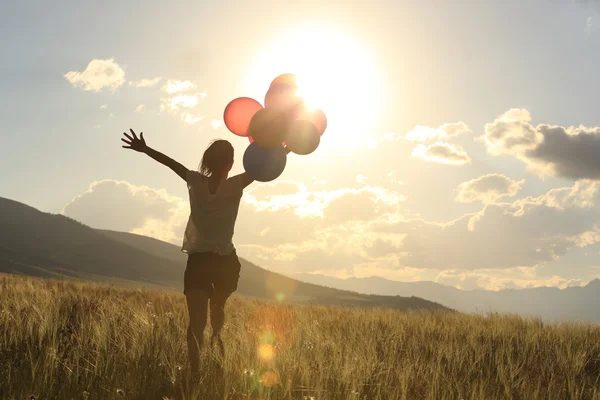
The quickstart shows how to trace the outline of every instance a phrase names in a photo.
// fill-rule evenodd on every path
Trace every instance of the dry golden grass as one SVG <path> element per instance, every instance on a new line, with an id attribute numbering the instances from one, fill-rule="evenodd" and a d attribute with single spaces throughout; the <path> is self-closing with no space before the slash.
<path id="1" fill-rule="evenodd" d="M 380 309 L 343 309 L 289 305 L 232 298 L 228 305 L 224 340 L 228 351 L 223 360 L 211 349 L 204 351 L 202 377 L 190 377 L 186 364 L 185 332 L 187 319 L 184 297 L 177 293 L 123 289 L 106 286 L 1 275 L 0 280 L 0 399 L 78 399 L 315 399 L 585 399 L 600 398 L 600 327 L 588 325 L 546 325 L 539 320 L 497 315 L 482 316 L 454 313 L 402 312 Z"/>

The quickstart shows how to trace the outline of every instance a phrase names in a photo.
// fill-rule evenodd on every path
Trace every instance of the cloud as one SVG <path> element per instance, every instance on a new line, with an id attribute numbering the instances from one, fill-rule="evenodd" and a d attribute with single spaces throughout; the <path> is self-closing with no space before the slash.
<path id="1" fill-rule="evenodd" d="M 469 126 L 463 122 L 458 122 L 454 123 L 447 123 L 437 128 L 433 128 L 425 126 L 417 126 L 405 135 L 405 138 L 410 141 L 427 142 L 448 139 L 463 134 L 473 133 L 472 132 Z"/>
<path id="2" fill-rule="evenodd" d="M 190 113 L 182 113 L 181 116 L 182 120 L 187 124 L 195 124 L 198 122 L 199 122 L 205 118 L 204 116 L 200 116 L 194 115 Z"/>
<path id="3" fill-rule="evenodd" d="M 128 84 L 129 86 L 139 88 L 152 87 L 159 83 L 162 79 L 161 77 L 155 77 L 157 78 L 149 79 L 143 79 L 136 81 L 129 81 Z"/>
<path id="4" fill-rule="evenodd" d="M 368 177 L 361 174 L 360 174 L 356 176 L 356 182 L 360 184 L 365 184 L 368 178 Z"/>
<path id="5" fill-rule="evenodd" d="M 106 179 L 99 181 L 92 182 L 87 191 L 73 198 L 63 209 L 61 213 L 77 220 L 94 228 L 115 230 L 140 234 L 150 236 L 162 240 L 180 244 L 189 211 L 188 201 L 168 194 L 165 190 L 158 190 L 143 186 L 136 186 L 124 181 Z"/>
<path id="6" fill-rule="evenodd" d="M 372 257 L 378 258 L 387 256 L 393 254 L 397 254 L 400 250 L 401 245 L 398 244 L 386 239 L 376 238 L 373 242 L 365 246 L 365 250 L 366 254 Z"/>
<path id="7" fill-rule="evenodd" d="M 395 212 L 404 197 L 396 192 L 379 187 L 367 186 L 358 189 L 346 188 L 334 190 L 308 191 L 305 185 L 294 181 L 278 181 L 278 182 L 258 185 L 256 189 L 248 191 L 244 201 L 252 205 L 259 210 L 266 210 L 277 211 L 283 209 L 291 210 L 300 217 L 322 217 L 330 220 L 345 221 L 353 219 L 364 219 L 366 215 L 375 215 L 380 213 Z"/>
<path id="8" fill-rule="evenodd" d="M 572 127 L 566 128 L 558 126 L 538 125 L 537 129 L 545 140 L 534 149 L 525 154 L 525 158 L 531 165 L 531 169 L 542 175 L 558 176 L 573 179 L 581 179 L 585 178 L 600 179 L 600 127 L 591 128 L 583 127 Z"/>
<path id="9" fill-rule="evenodd" d="M 554 286 L 562 289 L 568 287 L 581 286 L 586 283 L 584 280 L 566 278 L 558 276 L 542 277 L 538 276 L 537 270 L 534 266 L 533 268 L 512 268 L 504 270 L 487 270 L 485 269 L 474 271 L 448 270 L 440 271 L 435 279 L 435 282 L 456 287 L 463 290 L 492 290 L 515 289 Z"/>
<path id="10" fill-rule="evenodd" d="M 211 119 L 211 125 L 213 129 L 217 129 L 223 125 L 223 121 L 219 120 L 217 120 L 213 119 L 212 121 Z"/>
<path id="11" fill-rule="evenodd" d="M 488 151 L 492 154 L 508 154 L 516 157 L 526 162 L 530 171 L 541 176 L 553 176 L 574 179 L 600 179 L 600 127 L 567 127 L 544 124 L 532 126 L 529 111 L 522 109 L 513 109 L 498 117 L 494 122 L 486 124 L 484 139 Z"/>
<path id="12" fill-rule="evenodd" d="M 123 68 L 112 59 L 93 59 L 87 66 L 83 72 L 72 71 L 68 72 L 64 75 L 65 79 L 71 83 L 73 87 L 80 88 L 87 91 L 100 91 L 104 88 L 109 88 L 114 91 L 125 82 L 124 78 L 125 74 Z"/>
<path id="13" fill-rule="evenodd" d="M 143 104 L 141 104 L 137 106 L 135 110 L 135 112 L 141 112 L 145 107 L 145 105 Z"/>
<path id="14" fill-rule="evenodd" d="M 195 95 L 184 95 L 176 96 L 168 98 L 161 99 L 161 110 L 173 111 L 177 111 L 181 108 L 192 108 L 198 105 L 198 96 L 194 94 Z"/>
<path id="15" fill-rule="evenodd" d="M 455 200 L 465 203 L 470 203 L 476 201 L 480 201 L 483 203 L 494 203 L 504 197 L 514 197 L 521 189 L 526 180 L 515 181 L 501 174 L 488 174 L 472 180 L 461 183 L 458 187 L 458 194 Z"/>
<path id="16" fill-rule="evenodd" d="M 417 219 L 394 222 L 380 222 L 372 225 L 372 231 L 381 234 L 396 234 L 402 236 L 401 265 L 417 268 L 454 269 L 460 270 L 493 269 L 534 266 L 541 263 L 553 261 L 575 246 L 586 246 L 596 243 L 600 239 L 598 222 L 600 218 L 598 207 L 600 196 L 600 184 L 588 180 L 576 182 L 573 186 L 551 190 L 542 196 L 526 198 L 510 203 L 487 204 L 480 212 L 465 215 L 448 223 L 438 223 Z"/>
<path id="17" fill-rule="evenodd" d="M 168 80 L 164 86 L 160 89 L 163 91 L 170 94 L 192 90 L 197 86 L 190 81 Z"/>
<path id="18" fill-rule="evenodd" d="M 470 163 L 471 159 L 464 149 L 458 146 L 443 142 L 439 142 L 426 146 L 419 143 L 412 152 L 412 157 L 420 158 L 428 162 L 432 162 L 453 165 L 462 165 Z"/>
<path id="19" fill-rule="evenodd" d="M 108 105 L 106 104 L 104 104 L 100 106 L 100 109 L 107 109 L 108 107 Z"/>
<path id="20" fill-rule="evenodd" d="M 594 20 L 593 17 L 590 16 L 585 19 L 585 25 L 584 30 L 587 34 L 591 34 L 594 30 L 596 25 Z"/>
<path id="21" fill-rule="evenodd" d="M 543 141 L 543 137 L 530 122 L 531 118 L 530 113 L 524 109 L 511 109 L 497 118 L 491 123 L 485 124 L 485 134 L 484 138 L 488 152 L 495 155 L 504 154 L 519 154 L 526 151 L 534 149 Z"/>

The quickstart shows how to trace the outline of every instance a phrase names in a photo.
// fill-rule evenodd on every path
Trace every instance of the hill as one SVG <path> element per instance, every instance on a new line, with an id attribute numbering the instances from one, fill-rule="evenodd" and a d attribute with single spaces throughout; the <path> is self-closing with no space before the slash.
<path id="1" fill-rule="evenodd" d="M 443 304 L 451 308 L 464 312 L 489 312 L 512 313 L 524 316 L 539 316 L 547 320 L 558 321 L 582 321 L 600 323 L 600 280 L 594 280 L 583 287 L 573 287 L 562 289 L 554 287 L 544 287 L 521 289 L 509 289 L 497 291 L 477 290 L 460 290 L 454 287 L 443 285 L 433 282 L 399 282 L 377 277 L 340 279 L 319 275 L 301 274 L 294 277 L 301 280 L 344 290 L 349 290 L 367 294 L 414 296 Z"/>
<path id="2" fill-rule="evenodd" d="M 46 277 L 62 277 L 137 286 L 142 285 L 182 290 L 185 256 L 177 246 L 142 236 L 116 232 L 95 230 L 65 216 L 44 213 L 16 201 L 0 198 L 0 272 Z M 447 309 L 442 306 L 426 300 L 396 296 L 374 296 L 339 290 L 302 282 L 268 271 L 242 259 L 242 269 L 238 293 L 242 295 L 268 299 L 284 298 L 293 302 L 355 306 L 379 306 L 400 309 Z"/>

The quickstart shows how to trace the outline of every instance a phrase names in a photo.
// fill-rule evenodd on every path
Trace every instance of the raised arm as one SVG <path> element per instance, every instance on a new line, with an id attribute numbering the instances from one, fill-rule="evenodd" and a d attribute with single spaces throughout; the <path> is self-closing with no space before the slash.
<path id="1" fill-rule="evenodd" d="M 171 169 L 184 180 L 186 180 L 186 176 L 188 169 L 178 162 L 163 154 L 149 147 L 146 143 L 143 136 L 143 132 L 140 133 L 140 137 L 138 138 L 135 132 L 130 128 L 131 135 L 123 133 L 126 138 L 120 139 L 127 144 L 121 147 L 146 154 L 155 160 Z"/>

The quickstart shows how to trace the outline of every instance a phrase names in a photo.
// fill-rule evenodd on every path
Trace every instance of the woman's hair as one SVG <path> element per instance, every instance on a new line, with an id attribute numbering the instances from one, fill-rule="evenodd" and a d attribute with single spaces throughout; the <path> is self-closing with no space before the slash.
<path id="1" fill-rule="evenodd" d="M 199 170 L 200 173 L 206 177 L 209 177 L 215 175 L 219 175 L 232 165 L 233 161 L 234 151 L 233 146 L 226 140 L 214 140 L 205 151 L 203 155 Z"/>

